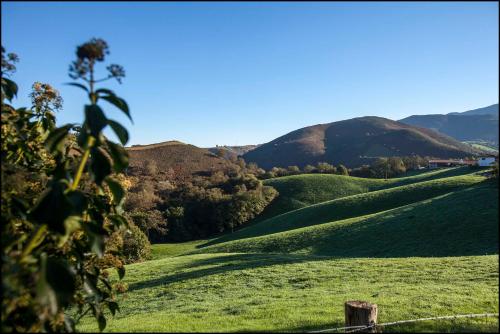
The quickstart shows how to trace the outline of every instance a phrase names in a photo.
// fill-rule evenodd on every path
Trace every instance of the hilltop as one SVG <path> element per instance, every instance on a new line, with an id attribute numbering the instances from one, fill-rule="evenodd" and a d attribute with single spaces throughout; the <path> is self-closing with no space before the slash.
<path id="1" fill-rule="evenodd" d="M 261 168 L 284 167 L 295 165 L 302 167 L 322 161 L 337 164 L 343 164 L 349 167 L 353 167 L 372 162 L 374 158 L 382 156 L 404 156 L 415 155 L 448 158 L 460 158 L 480 153 L 478 149 L 462 143 L 446 135 L 430 130 L 375 116 L 368 116 L 302 128 L 289 133 L 244 154 L 243 158 L 248 162 L 256 162 Z"/>
<path id="2" fill-rule="evenodd" d="M 400 120 L 400 122 L 411 125 L 428 128 L 450 136 L 461 141 L 485 141 L 498 147 L 499 139 L 499 114 L 498 103 L 487 107 L 459 113 L 419 115 L 414 115 Z"/>
<path id="3" fill-rule="evenodd" d="M 187 179 L 193 175 L 209 173 L 216 171 L 226 171 L 235 165 L 228 160 L 217 156 L 208 150 L 177 141 L 166 141 L 168 142 L 157 143 L 149 145 L 136 145 L 126 148 L 130 157 L 130 161 L 129 165 L 131 169 L 139 168 L 143 167 L 146 161 L 154 162 L 160 173 L 165 173 L 170 170 L 173 177 L 177 180 Z"/>
<path id="4" fill-rule="evenodd" d="M 232 146 L 222 145 L 224 146 L 220 146 L 207 148 L 209 151 L 217 155 L 220 149 L 224 152 L 224 156 L 223 157 L 227 159 L 234 158 L 241 156 L 246 153 L 256 148 L 261 145 L 250 145 L 236 146 Z"/>

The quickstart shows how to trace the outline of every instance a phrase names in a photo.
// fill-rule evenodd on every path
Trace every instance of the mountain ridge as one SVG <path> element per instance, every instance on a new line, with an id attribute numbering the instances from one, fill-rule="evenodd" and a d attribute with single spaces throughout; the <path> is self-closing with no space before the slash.
<path id="1" fill-rule="evenodd" d="M 340 121 L 315 125 L 298 129 L 281 136 L 246 153 L 242 157 L 248 162 L 254 162 L 263 168 L 295 166 L 303 167 L 307 164 L 314 164 L 322 161 L 354 167 L 370 162 L 374 158 L 382 156 L 401 156 L 417 154 L 423 156 L 429 156 L 445 158 L 459 158 L 480 153 L 481 152 L 446 135 L 426 128 L 414 126 L 376 116 L 364 116 Z"/>
<path id="2" fill-rule="evenodd" d="M 498 104 L 494 104 L 489 106 L 459 113 L 438 114 L 418 115 L 414 115 L 398 120 L 401 122 L 407 124 L 431 129 L 450 136 L 461 141 L 484 141 L 492 144 L 497 147 L 499 143 L 499 135 L 498 131 L 499 123 L 499 113 Z"/>

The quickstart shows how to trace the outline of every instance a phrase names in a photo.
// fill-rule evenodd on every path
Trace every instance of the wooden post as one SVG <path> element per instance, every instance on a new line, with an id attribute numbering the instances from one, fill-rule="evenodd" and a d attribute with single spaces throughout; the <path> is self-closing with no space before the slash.
<path id="1" fill-rule="evenodd" d="M 372 304 L 368 302 L 362 301 L 346 301 L 345 304 L 345 327 L 354 326 L 367 326 L 376 324 L 377 320 L 378 310 L 376 304 Z M 372 333 L 376 333 L 376 326 L 359 332 Z M 345 330 L 349 332 L 349 329 Z"/>

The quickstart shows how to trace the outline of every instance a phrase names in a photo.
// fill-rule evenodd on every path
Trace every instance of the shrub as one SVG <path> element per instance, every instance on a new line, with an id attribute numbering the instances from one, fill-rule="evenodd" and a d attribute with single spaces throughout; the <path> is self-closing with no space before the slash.
<path id="1" fill-rule="evenodd" d="M 118 308 L 115 296 L 117 289 L 111 286 L 105 266 L 117 269 L 120 280 L 125 273 L 119 250 L 105 243 L 112 238 L 112 234 L 128 223 L 122 215 L 122 206 L 126 190 L 121 184 L 116 174 L 126 170 L 129 156 L 123 147 L 128 140 L 128 132 L 121 124 L 107 118 L 101 106 L 102 102 L 110 103 L 130 117 L 126 102 L 109 89 L 96 89 L 95 67 L 109 53 L 107 43 L 100 39 L 94 39 L 77 47 L 77 60 L 71 64 L 69 76 L 75 79 L 82 79 L 84 83 L 74 82 L 70 84 L 83 90 L 90 101 L 85 105 L 82 125 L 68 124 L 57 127 L 54 112 L 62 106 L 62 99 L 54 88 L 47 84 L 34 83 L 31 108 L 14 108 L 10 105 L 19 88 L 7 76 L 13 72 L 18 57 L 9 53 L 6 58 L 2 48 L 1 110 L 2 224 L 2 332 L 47 332 L 74 331 L 77 320 L 90 311 L 97 321 L 101 332 L 106 326 L 105 310 L 114 315 Z M 115 78 L 119 81 L 125 76 L 122 66 L 113 64 L 108 67 L 109 75 L 99 81 Z M 109 125 L 122 144 L 111 142 L 104 135 L 102 130 Z M 20 177 L 26 186 L 14 184 Z M 106 265 L 104 255 L 108 256 Z"/>
<path id="2" fill-rule="evenodd" d="M 151 255 L 151 245 L 149 241 L 147 236 L 143 233 L 139 227 L 132 223 L 129 223 L 129 227 L 128 230 L 123 230 L 122 234 L 123 244 L 123 252 L 125 263 L 131 263 L 138 262 L 150 259 Z"/>

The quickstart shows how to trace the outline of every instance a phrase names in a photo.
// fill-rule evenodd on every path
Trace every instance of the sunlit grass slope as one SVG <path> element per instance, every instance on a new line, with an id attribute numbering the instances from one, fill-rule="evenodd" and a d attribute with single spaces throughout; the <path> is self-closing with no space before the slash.
<path id="1" fill-rule="evenodd" d="M 411 176 L 385 180 L 381 179 L 374 179 L 326 174 L 307 174 L 292 176 L 282 177 L 265 180 L 263 184 L 271 186 L 278 190 L 279 195 L 268 207 L 258 219 L 260 221 L 290 211 L 326 201 L 379 189 L 408 184 L 452 176 L 474 173 L 475 172 L 467 167 L 463 168 L 452 168 L 421 172 Z"/>
<path id="2" fill-rule="evenodd" d="M 303 331 L 343 326 L 344 320 L 343 302 L 354 299 L 369 300 L 379 305 L 379 322 L 383 322 L 441 315 L 498 312 L 498 255 L 436 258 L 335 259 L 315 256 L 259 254 L 201 254 L 168 258 L 128 266 L 125 280 L 129 285 L 129 290 L 120 300 L 120 312 L 113 318 L 109 315 L 107 331 L 123 332 L 138 331 L 172 332 Z M 447 322 L 432 322 L 426 330 L 449 331 L 455 328 L 468 332 L 480 330 L 494 332 L 498 326 L 497 319 L 470 320 Z M 82 331 L 97 331 L 96 321 L 88 316 L 78 328 Z M 416 330 L 413 324 L 408 330 Z"/>
<path id="3" fill-rule="evenodd" d="M 231 241 L 203 248 L 198 252 L 216 252 L 293 253 L 353 257 L 395 257 L 418 256 L 449 256 L 491 254 L 498 252 L 498 187 L 489 181 L 481 184 L 383 212 L 362 216 L 256 237 Z M 346 206 L 338 211 L 341 216 L 346 207 L 351 203 L 342 203 Z M 358 205 L 352 202 L 353 208 Z"/>
<path id="4" fill-rule="evenodd" d="M 447 193 L 456 190 L 465 188 L 485 180 L 484 177 L 473 175 L 464 175 L 416 183 L 344 197 L 288 212 L 254 224 L 233 233 L 224 235 L 208 243 L 206 245 L 275 233 L 318 224 L 369 214 L 391 209 Z"/>

